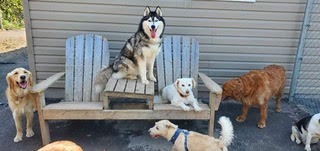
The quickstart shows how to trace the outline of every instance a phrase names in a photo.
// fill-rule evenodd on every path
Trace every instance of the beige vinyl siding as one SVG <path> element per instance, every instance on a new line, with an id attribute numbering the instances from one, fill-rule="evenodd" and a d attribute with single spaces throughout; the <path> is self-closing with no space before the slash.
<path id="1" fill-rule="evenodd" d="M 288 71 L 287 77 L 290 78 L 292 71 L 306 0 L 259 0 L 255 3 L 206 0 L 162 0 L 156 1 L 134 0 L 89 0 L 29 0 L 29 11 L 30 15 L 32 39 L 27 39 L 33 43 L 33 49 L 28 52 L 34 52 L 33 58 L 36 63 L 29 66 L 35 67 L 38 82 L 59 71 L 64 71 L 65 56 L 64 55 L 65 39 L 70 36 L 82 33 L 100 33 L 108 38 L 112 57 L 119 52 L 127 38 L 137 30 L 139 22 L 145 6 L 161 6 L 166 23 L 165 35 L 183 35 L 192 36 L 199 40 L 200 44 L 200 72 L 204 72 L 221 84 L 223 82 L 229 79 L 240 75 L 250 70 L 262 68 L 269 64 L 283 64 Z M 49 93 L 58 94 L 50 97 L 63 97 L 63 89 L 64 85 L 63 80 L 60 80 Z M 207 91 L 200 83 L 200 91 Z M 287 93 L 290 80 L 288 80 L 286 90 Z"/>

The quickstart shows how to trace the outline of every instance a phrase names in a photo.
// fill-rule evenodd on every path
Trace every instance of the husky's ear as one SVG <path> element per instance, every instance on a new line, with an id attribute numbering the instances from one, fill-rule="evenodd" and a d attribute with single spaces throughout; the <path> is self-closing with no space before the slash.
<path id="1" fill-rule="evenodd" d="M 150 11 L 150 9 L 147 5 L 144 11 L 144 16 L 145 16 L 149 15 Z"/>
<path id="2" fill-rule="evenodd" d="M 196 82 L 192 77 L 192 87 L 195 88 L 196 86 Z"/>
<path id="3" fill-rule="evenodd" d="M 162 16 L 162 12 L 160 7 L 158 5 L 156 8 L 156 12 L 158 16 Z"/>

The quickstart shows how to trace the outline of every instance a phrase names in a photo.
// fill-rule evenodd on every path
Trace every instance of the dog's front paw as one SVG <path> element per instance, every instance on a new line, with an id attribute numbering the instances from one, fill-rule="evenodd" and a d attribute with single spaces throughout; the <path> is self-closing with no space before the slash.
<path id="1" fill-rule="evenodd" d="M 262 121 L 258 122 L 258 126 L 257 124 L 258 128 L 262 128 L 261 129 L 265 127 L 266 127 L 266 123 L 264 122 L 260 122 Z"/>
<path id="2" fill-rule="evenodd" d="M 194 109 L 196 112 L 200 112 L 202 110 L 199 106 L 195 106 Z"/>
<path id="3" fill-rule="evenodd" d="M 276 107 L 275 111 L 279 113 L 280 111 L 281 113 L 281 108 Z"/>
<path id="4" fill-rule="evenodd" d="M 150 83 L 149 82 L 148 80 L 141 80 L 142 83 L 146 85 Z"/>
<path id="5" fill-rule="evenodd" d="M 306 151 L 311 151 L 311 149 L 310 145 L 306 145 L 305 148 Z"/>
<path id="6" fill-rule="evenodd" d="M 149 75 L 149 80 L 156 82 L 157 82 L 156 78 L 152 75 L 150 77 Z"/>
<path id="7" fill-rule="evenodd" d="M 244 122 L 246 119 L 247 118 L 240 115 L 238 117 L 237 115 L 236 121 L 239 122 Z"/>
<path id="8" fill-rule="evenodd" d="M 14 139 L 14 142 L 18 142 L 22 141 L 22 134 L 17 134 Z"/>
<path id="9" fill-rule="evenodd" d="M 185 107 L 182 107 L 184 111 L 190 111 L 191 109 L 191 108 L 187 106 L 183 106 Z"/>
<path id="10" fill-rule="evenodd" d="M 30 137 L 34 136 L 34 134 L 33 130 L 27 130 L 26 135 L 26 137 Z"/>

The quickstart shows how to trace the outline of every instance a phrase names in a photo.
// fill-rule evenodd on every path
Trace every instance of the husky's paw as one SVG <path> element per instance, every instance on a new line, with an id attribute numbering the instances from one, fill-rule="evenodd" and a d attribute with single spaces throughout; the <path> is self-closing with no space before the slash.
<path id="1" fill-rule="evenodd" d="M 149 78 L 149 80 L 156 82 L 157 82 L 156 77 L 155 79 L 154 75 L 150 75 Z"/>
<path id="2" fill-rule="evenodd" d="M 196 112 L 200 112 L 202 110 L 199 106 L 195 106 L 194 109 Z"/>
<path id="3" fill-rule="evenodd" d="M 141 80 L 142 83 L 146 85 L 150 83 L 149 82 L 148 80 Z"/>
<path id="4" fill-rule="evenodd" d="M 26 135 L 26 137 L 30 137 L 34 136 L 34 134 L 33 130 L 27 130 Z"/>
<path id="5" fill-rule="evenodd" d="M 14 142 L 18 142 L 22 141 L 22 134 L 17 134 L 14 139 Z"/>

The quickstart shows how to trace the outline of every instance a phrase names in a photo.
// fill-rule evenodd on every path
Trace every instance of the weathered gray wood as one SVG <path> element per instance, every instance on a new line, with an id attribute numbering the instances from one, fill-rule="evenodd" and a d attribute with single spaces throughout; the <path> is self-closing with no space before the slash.
<path id="1" fill-rule="evenodd" d="M 182 37 L 182 77 L 185 78 L 189 78 L 190 76 L 190 65 L 191 67 L 190 56 L 191 52 L 190 51 L 190 37 Z"/>
<path id="2" fill-rule="evenodd" d="M 125 89 L 125 92 L 128 93 L 134 93 L 137 80 L 128 80 L 127 85 Z"/>
<path id="3" fill-rule="evenodd" d="M 191 54 L 190 59 L 191 63 L 190 65 L 191 69 L 190 70 L 191 76 L 196 82 L 198 85 L 198 78 L 199 62 L 199 44 L 196 39 L 191 39 Z M 198 86 L 197 86 L 193 89 L 195 89 L 194 94 L 197 99 L 198 97 Z"/>
<path id="4" fill-rule="evenodd" d="M 145 94 L 145 89 L 146 85 L 141 82 L 141 80 L 139 80 L 138 82 L 137 80 L 136 86 L 135 93 L 141 94 Z M 150 80 L 149 82 L 151 82 Z"/>
<path id="5" fill-rule="evenodd" d="M 200 78 L 208 89 L 210 90 L 208 91 L 218 94 L 222 94 L 222 88 L 215 82 L 209 78 L 209 77 L 202 73 L 199 73 L 199 76 Z"/>
<path id="6" fill-rule="evenodd" d="M 172 66 L 173 68 L 172 48 L 172 37 L 170 36 L 166 36 L 168 37 L 164 38 L 163 42 L 164 52 L 164 71 L 165 75 L 164 73 L 165 79 L 165 85 L 168 85 L 173 83 L 173 71 Z"/>
<path id="7" fill-rule="evenodd" d="M 181 45 L 181 36 L 173 36 L 172 42 L 173 50 L 173 62 L 174 60 L 173 67 L 173 81 L 174 81 L 179 78 L 181 78 L 182 75 L 181 74 L 182 67 L 181 66 L 181 52 L 182 54 Z"/>
<path id="8" fill-rule="evenodd" d="M 110 78 L 107 83 L 106 86 L 105 91 L 111 92 L 114 91 L 116 84 L 118 80 L 114 78 Z"/>
<path id="9" fill-rule="evenodd" d="M 75 37 L 71 37 L 66 40 L 66 70 L 65 91 L 68 93 L 65 93 L 65 100 L 68 101 L 73 101 L 74 91 L 74 87 L 73 83 L 74 79 L 74 70 L 75 52 L 74 48 L 75 41 Z"/>
<path id="10" fill-rule="evenodd" d="M 83 76 L 84 72 L 83 68 L 84 58 L 84 35 L 77 35 L 75 41 L 75 60 L 74 69 L 75 67 L 74 80 L 76 81 L 73 81 L 74 87 L 74 101 L 82 101 L 83 91 Z"/>
<path id="11" fill-rule="evenodd" d="M 150 95 L 154 95 L 154 85 L 155 83 L 150 81 L 148 85 L 146 85 L 146 88 L 145 93 Z"/>
<path id="12" fill-rule="evenodd" d="M 84 76 L 83 81 L 84 81 L 83 86 L 83 100 L 84 102 L 88 102 L 91 101 L 92 87 L 92 81 L 94 81 L 94 78 L 92 77 L 93 59 L 93 46 L 94 48 L 93 39 L 93 34 L 86 34 L 85 37 L 84 55 L 84 73 L 83 71 Z"/>
<path id="13" fill-rule="evenodd" d="M 43 109 L 46 110 L 102 110 L 103 108 L 103 106 L 101 102 L 61 102 L 59 103 L 53 103 L 48 105 Z"/>
<path id="14" fill-rule="evenodd" d="M 42 92 L 48 89 L 50 86 L 64 75 L 65 75 L 65 72 L 59 72 L 61 73 L 57 73 L 53 75 L 45 80 L 44 80 L 37 84 L 33 86 L 31 91 L 37 93 Z"/>
<path id="15" fill-rule="evenodd" d="M 162 45 L 162 48 L 158 55 L 156 59 L 156 63 L 157 75 L 157 80 L 158 90 L 161 91 L 165 86 L 165 81 L 164 66 L 164 60 L 163 62 L 164 56 L 163 58 L 164 54 L 164 48 Z"/>
<path id="16" fill-rule="evenodd" d="M 94 51 L 93 58 L 94 56 L 93 72 L 93 77 L 95 78 L 97 74 L 100 70 L 102 67 L 101 63 L 102 61 L 102 53 L 103 43 L 102 45 L 103 40 L 101 36 L 94 36 Z M 92 99 L 93 101 L 97 101 L 100 100 L 99 95 L 92 95 Z M 96 94 L 94 92 L 94 89 L 92 89 L 92 94 Z"/>
<path id="17" fill-rule="evenodd" d="M 127 80 L 125 79 L 119 79 L 115 87 L 114 91 L 119 92 L 124 92 L 126 87 Z"/>

